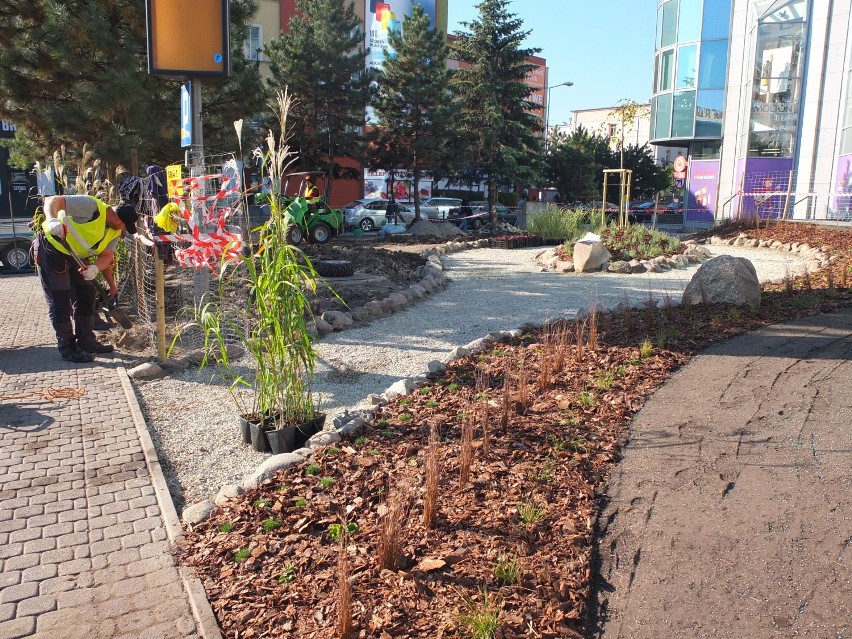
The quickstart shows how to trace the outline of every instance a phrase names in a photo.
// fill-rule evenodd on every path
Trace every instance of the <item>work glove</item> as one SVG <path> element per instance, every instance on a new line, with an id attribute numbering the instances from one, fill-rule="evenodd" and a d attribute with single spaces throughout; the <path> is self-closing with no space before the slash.
<path id="1" fill-rule="evenodd" d="M 49 218 L 46 223 L 46 227 L 48 232 L 55 237 L 60 239 L 64 239 L 66 234 L 66 229 L 64 224 L 58 219 L 54 218 Z"/>
<path id="2" fill-rule="evenodd" d="M 88 266 L 80 269 L 80 273 L 85 280 L 90 281 L 95 279 L 100 271 L 96 265 L 92 264 Z"/>

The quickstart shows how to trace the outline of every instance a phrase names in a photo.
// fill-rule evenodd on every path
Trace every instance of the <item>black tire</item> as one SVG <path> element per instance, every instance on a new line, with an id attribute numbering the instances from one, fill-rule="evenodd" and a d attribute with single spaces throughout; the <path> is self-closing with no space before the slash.
<path id="1" fill-rule="evenodd" d="M 332 229 L 327 223 L 320 222 L 310 229 L 309 234 L 310 241 L 313 243 L 324 244 L 330 240 L 332 236 Z"/>
<path id="2" fill-rule="evenodd" d="M 354 266 L 351 261 L 343 260 L 319 260 L 313 264 L 318 275 L 322 277 L 348 277 L 354 275 Z"/>
<path id="3" fill-rule="evenodd" d="M 29 247 L 24 241 L 19 244 L 7 246 L 0 251 L 0 259 L 3 263 L 3 270 L 9 272 L 16 272 L 31 269 L 32 265 L 29 252 Z"/>
<path id="4" fill-rule="evenodd" d="M 483 223 L 481 219 L 477 218 L 475 218 L 472 222 L 472 227 L 474 230 L 478 230 L 482 227 Z"/>
<path id="5" fill-rule="evenodd" d="M 304 239 L 304 233 L 301 227 L 296 224 L 291 224 L 287 226 L 285 233 L 285 239 L 287 243 L 294 246 L 300 244 Z"/>
<path id="6" fill-rule="evenodd" d="M 370 218 L 364 218 L 358 223 L 363 232 L 368 232 L 374 229 L 375 227 L 373 220 Z"/>

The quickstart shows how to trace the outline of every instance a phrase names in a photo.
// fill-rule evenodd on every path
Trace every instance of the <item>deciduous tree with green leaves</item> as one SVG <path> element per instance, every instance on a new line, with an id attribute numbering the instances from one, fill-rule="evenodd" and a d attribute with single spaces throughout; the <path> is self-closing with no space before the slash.
<path id="1" fill-rule="evenodd" d="M 369 86 L 365 65 L 364 39 L 361 19 L 355 14 L 354 3 L 341 0 L 297 0 L 297 12 L 290 20 L 288 30 L 266 46 L 272 74 L 271 83 L 277 90 L 286 87 L 295 99 L 290 115 L 292 126 L 292 140 L 302 169 L 326 171 L 326 198 L 330 193 L 332 181 L 342 176 L 353 177 L 336 162 L 335 158 L 361 159 L 363 151 L 363 133 Z"/>
<path id="2" fill-rule="evenodd" d="M 444 34 L 431 27 L 429 17 L 420 5 L 414 5 L 411 17 L 405 17 L 401 33 L 391 32 L 389 42 L 395 53 L 387 58 L 382 69 L 377 76 L 377 89 L 372 104 L 376 118 L 375 127 L 368 136 L 370 144 L 370 165 L 377 168 L 409 170 L 413 178 L 415 214 L 415 221 L 420 219 L 419 183 L 425 172 L 434 172 L 448 167 L 458 155 L 459 149 L 454 146 L 457 136 L 455 130 L 456 107 L 449 88 L 450 73 L 446 64 L 448 50 Z"/>
<path id="3" fill-rule="evenodd" d="M 11 144 L 18 162 L 43 161 L 64 146 L 71 161 L 85 147 L 106 165 L 111 178 L 118 164 L 130 165 L 132 148 L 137 150 L 141 161 L 169 162 L 181 157 L 179 142 L 179 81 L 147 74 L 145 6 L 143 0 L 4 0 L 0 9 L 0 85 L 3 93 L 0 115 L 18 125 L 17 141 Z M 231 0 L 233 75 L 226 81 L 204 83 L 205 144 L 220 149 L 234 147 L 231 126 L 219 127 L 217 123 L 252 115 L 263 108 L 262 84 L 256 65 L 244 61 L 241 48 L 248 19 L 257 11 L 258 0 Z M 227 146 L 219 131 L 223 130 L 227 136 Z"/>
<path id="4" fill-rule="evenodd" d="M 482 0 L 477 6 L 478 18 L 461 24 L 468 31 L 457 34 L 459 38 L 452 46 L 455 56 L 464 64 L 453 76 L 453 85 L 459 97 L 462 111 L 461 120 L 471 168 L 486 181 L 492 222 L 496 222 L 495 200 L 497 183 L 503 182 L 531 183 L 535 174 L 536 158 L 540 156 L 540 134 L 542 126 L 539 106 L 529 100 L 532 90 L 524 81 L 535 67 L 527 61 L 530 56 L 538 53 L 539 49 L 523 48 L 522 44 L 529 32 L 522 29 L 523 21 L 507 10 L 508 0 Z"/>

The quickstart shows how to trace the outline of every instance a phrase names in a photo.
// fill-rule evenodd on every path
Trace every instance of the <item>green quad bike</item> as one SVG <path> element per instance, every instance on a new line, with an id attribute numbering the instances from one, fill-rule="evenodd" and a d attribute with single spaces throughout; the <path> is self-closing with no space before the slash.
<path id="1" fill-rule="evenodd" d="M 300 179 L 298 194 L 294 197 L 282 197 L 282 203 L 284 207 L 284 216 L 287 224 L 286 233 L 287 242 L 292 245 L 298 245 L 307 238 L 310 243 L 326 244 L 331 238 L 341 233 L 344 228 L 344 217 L 341 209 L 332 209 L 322 198 L 318 198 L 314 203 L 310 203 L 301 195 L 304 191 L 305 180 L 309 175 L 313 178 L 323 176 L 324 173 L 315 171 L 294 173 L 287 176 L 284 190 L 286 194 L 291 179 Z"/>

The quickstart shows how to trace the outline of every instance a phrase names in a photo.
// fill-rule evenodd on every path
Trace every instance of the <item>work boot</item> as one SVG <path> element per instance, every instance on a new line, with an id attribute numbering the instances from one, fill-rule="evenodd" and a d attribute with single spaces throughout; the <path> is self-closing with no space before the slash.
<path id="1" fill-rule="evenodd" d="M 77 334 L 76 343 L 80 349 L 89 353 L 96 353 L 101 354 L 114 352 L 114 346 L 98 342 L 93 331 L 96 316 L 90 316 L 76 317 L 76 330 Z"/>
<path id="2" fill-rule="evenodd" d="M 89 353 L 83 351 L 78 348 L 71 323 L 59 323 L 54 326 L 56 332 L 58 348 L 63 360 L 78 363 L 85 363 L 93 361 L 93 356 Z"/>
<path id="3" fill-rule="evenodd" d="M 94 354 L 80 350 L 76 348 L 70 349 L 60 350 L 61 356 L 64 361 L 69 361 L 75 363 L 88 363 L 94 361 Z"/>

